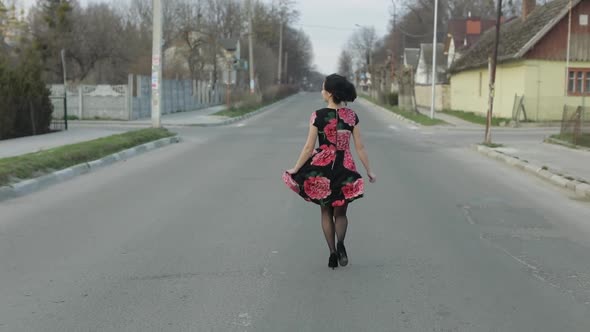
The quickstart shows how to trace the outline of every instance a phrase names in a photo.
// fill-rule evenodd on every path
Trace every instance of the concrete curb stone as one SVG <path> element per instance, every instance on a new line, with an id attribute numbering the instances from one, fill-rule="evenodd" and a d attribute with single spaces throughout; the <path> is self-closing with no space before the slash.
<path id="1" fill-rule="evenodd" d="M 73 178 L 90 172 L 96 169 L 113 164 L 119 161 L 133 157 L 145 152 L 176 143 L 181 141 L 180 136 L 174 136 L 143 144 L 111 155 L 100 159 L 85 163 L 80 164 L 61 170 L 57 171 L 32 179 L 27 179 L 11 185 L 0 187 L 0 202 L 3 201 L 27 195 L 44 188 Z"/>
<path id="2" fill-rule="evenodd" d="M 481 145 L 476 145 L 475 150 L 489 158 L 498 160 L 523 171 L 534 175 L 555 185 L 569 190 L 576 194 L 576 195 L 590 199 L 590 184 L 584 183 L 577 180 L 571 180 L 560 174 L 553 173 L 553 172 L 540 166 L 528 163 L 514 157 Z"/>
<path id="3" fill-rule="evenodd" d="M 590 152 L 590 148 L 573 144 L 565 141 L 553 138 L 550 137 L 550 138 L 545 139 L 545 142 L 548 143 L 564 146 L 570 148 L 579 150 L 588 151 Z"/>

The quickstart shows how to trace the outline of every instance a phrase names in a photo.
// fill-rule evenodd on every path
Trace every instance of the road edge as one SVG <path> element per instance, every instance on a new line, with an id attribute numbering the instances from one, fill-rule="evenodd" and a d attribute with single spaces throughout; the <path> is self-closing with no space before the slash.
<path id="1" fill-rule="evenodd" d="M 567 178 L 560 174 L 553 172 L 545 167 L 532 164 L 517 158 L 503 153 L 482 145 L 474 145 L 474 149 L 483 155 L 509 165 L 527 173 L 534 175 L 554 185 L 570 191 L 580 197 L 590 199 L 590 184 L 585 183 Z"/>
<path id="2" fill-rule="evenodd" d="M 252 117 L 265 112 L 276 106 L 289 101 L 302 94 L 302 92 L 299 92 L 292 95 L 265 106 L 255 111 L 245 114 L 241 116 L 227 119 L 217 123 L 190 124 L 183 126 L 192 127 L 217 127 L 229 125 Z"/>
<path id="3" fill-rule="evenodd" d="M 36 178 L 24 180 L 14 184 L 0 187 L 0 202 L 28 195 L 51 186 L 94 171 L 103 167 L 111 165 L 117 162 L 125 160 L 150 151 L 182 141 L 178 134 L 174 136 L 165 138 L 142 144 L 104 157 L 100 159 L 80 164 L 44 175 Z"/>
<path id="4" fill-rule="evenodd" d="M 413 125 L 418 127 L 422 127 L 424 126 L 412 120 L 406 118 L 375 103 L 363 98 L 359 98 L 359 103 L 364 103 L 366 107 L 367 104 L 371 106 L 373 106 L 384 112 L 386 112 L 394 117 L 399 120 Z"/>

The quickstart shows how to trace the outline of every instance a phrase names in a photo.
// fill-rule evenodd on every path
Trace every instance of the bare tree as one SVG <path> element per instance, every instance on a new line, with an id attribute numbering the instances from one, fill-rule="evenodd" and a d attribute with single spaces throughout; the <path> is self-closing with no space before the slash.
<path id="1" fill-rule="evenodd" d="M 340 53 L 338 70 L 339 74 L 348 78 L 351 79 L 353 75 L 353 60 L 352 56 L 348 51 L 344 50 Z"/>
<path id="2" fill-rule="evenodd" d="M 376 32 L 374 27 L 362 27 L 354 33 L 349 41 L 350 49 L 354 51 L 354 55 L 359 61 L 359 63 L 363 63 L 363 65 L 366 69 L 370 70 L 371 65 L 373 64 L 372 57 L 375 50 L 378 39 Z"/>
<path id="3" fill-rule="evenodd" d="M 92 4 L 78 12 L 73 17 L 74 34 L 68 49 L 68 54 L 75 65 L 74 75 L 77 80 L 82 81 L 86 79 L 88 75 L 97 69 L 96 66 L 100 63 L 105 61 L 108 68 L 108 65 L 118 61 L 125 60 L 126 56 L 125 51 L 125 42 L 121 37 L 124 30 L 121 19 L 107 4 Z M 101 81 L 105 81 L 113 78 L 104 76 L 104 70 L 98 70 L 95 80 Z"/>

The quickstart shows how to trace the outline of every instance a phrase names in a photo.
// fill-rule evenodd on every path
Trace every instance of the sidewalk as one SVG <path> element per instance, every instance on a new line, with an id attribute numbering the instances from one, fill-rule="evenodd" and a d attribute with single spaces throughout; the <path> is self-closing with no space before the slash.
<path id="1" fill-rule="evenodd" d="M 92 128 L 70 127 L 69 130 L 42 135 L 25 137 L 6 140 L 0 140 L 0 158 L 12 157 L 24 154 L 37 152 L 65 145 L 78 143 L 121 133 L 128 131 L 128 129 L 122 128 Z"/>
<path id="2" fill-rule="evenodd" d="M 481 125 L 466 121 L 457 117 L 440 112 L 435 112 L 435 118 L 442 120 L 446 122 L 450 125 L 455 127 L 470 128 L 483 128 L 483 126 Z M 418 107 L 418 111 L 422 114 L 430 116 L 430 109 L 422 107 Z"/>
<path id="3" fill-rule="evenodd" d="M 5 140 L 0 140 L 0 158 L 11 157 L 29 153 L 32 153 L 57 147 L 96 139 L 122 133 L 129 131 L 151 126 L 151 119 L 142 119 L 133 121 L 69 121 L 69 130 L 42 135 Z M 210 115 L 225 109 L 225 106 L 217 106 L 194 111 L 174 113 L 162 116 L 162 122 L 163 126 L 183 126 L 199 124 L 213 124 L 220 123 L 228 119 L 227 117 L 217 116 Z"/>
<path id="4" fill-rule="evenodd" d="M 590 151 L 578 150 L 548 143 L 538 142 L 507 142 L 506 147 L 500 148 L 495 148 L 494 150 L 523 160 L 527 160 L 530 164 L 541 167 L 547 167 L 551 172 L 590 182 Z"/>

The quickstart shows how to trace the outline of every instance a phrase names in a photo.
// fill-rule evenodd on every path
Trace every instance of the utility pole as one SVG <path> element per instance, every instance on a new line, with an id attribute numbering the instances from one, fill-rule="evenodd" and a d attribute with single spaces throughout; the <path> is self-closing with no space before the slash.
<path id="1" fill-rule="evenodd" d="M 567 47 L 566 64 L 566 68 L 565 73 L 566 71 L 565 90 L 565 94 L 563 95 L 567 96 L 568 94 L 569 80 L 569 73 L 571 45 L 571 38 L 572 16 L 572 0 L 570 0 L 569 3 L 569 11 L 568 26 Z"/>
<path id="2" fill-rule="evenodd" d="M 283 70 L 285 79 L 287 82 L 288 85 L 289 76 L 288 75 L 288 59 L 289 53 L 287 52 L 285 52 L 284 70 L 283 68 Z"/>
<path id="3" fill-rule="evenodd" d="M 431 103 L 431 110 L 430 115 L 431 119 L 434 119 L 436 86 L 437 77 L 436 72 L 437 74 L 437 48 L 438 50 L 437 43 L 437 34 L 438 12 L 438 0 L 435 0 L 434 17 L 434 27 L 433 42 L 432 47 L 433 45 L 432 56 L 432 85 L 431 98 L 432 96 Z"/>
<path id="4" fill-rule="evenodd" d="M 254 68 L 254 63 L 253 40 L 253 22 L 252 18 L 253 14 L 253 9 L 252 0 L 249 0 L 249 56 L 249 69 L 250 93 L 253 94 L 255 93 L 255 89 Z"/>
<path id="5" fill-rule="evenodd" d="M 163 17 L 161 0 L 152 0 L 153 10 L 153 25 L 152 73 L 152 94 L 151 98 L 152 126 L 154 128 L 161 128 L 161 114 L 162 106 L 161 102 L 162 68 L 163 64 L 162 57 L 162 35 Z"/>
<path id="6" fill-rule="evenodd" d="M 497 15 L 495 37 L 494 45 L 493 56 L 491 60 L 490 81 L 489 90 L 489 105 L 487 115 L 485 138 L 484 144 L 491 144 L 492 141 L 491 136 L 491 123 L 493 110 L 495 90 L 496 68 L 497 66 L 498 48 L 500 36 L 500 28 L 502 13 L 502 0 L 498 0 Z"/>
<path id="7" fill-rule="evenodd" d="M 281 85 L 282 81 L 282 63 L 283 43 L 283 21 L 281 17 L 280 28 L 280 36 L 279 47 L 278 72 L 278 84 Z"/>
<path id="8" fill-rule="evenodd" d="M 67 81 L 66 60 L 66 53 L 65 49 L 62 49 L 61 52 L 62 72 L 63 72 L 64 92 L 64 122 L 65 130 L 68 130 L 68 120 L 67 99 Z"/>

